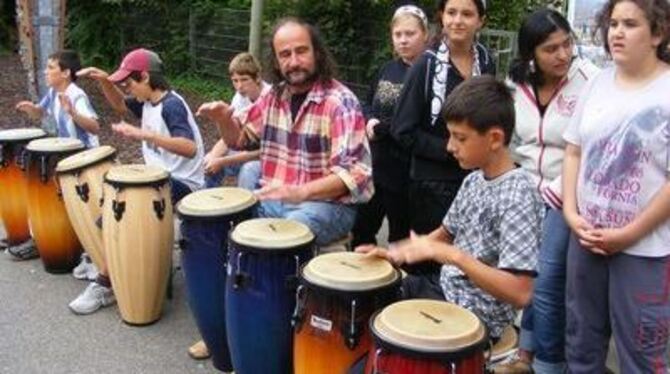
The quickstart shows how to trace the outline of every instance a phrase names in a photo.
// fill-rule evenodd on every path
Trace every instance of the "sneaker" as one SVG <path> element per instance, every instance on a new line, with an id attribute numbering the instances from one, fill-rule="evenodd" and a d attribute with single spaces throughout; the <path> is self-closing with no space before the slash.
<path id="1" fill-rule="evenodd" d="M 93 313 L 102 307 L 105 307 L 114 304 L 116 300 L 112 289 L 103 286 L 95 282 L 91 282 L 83 292 L 67 306 L 76 314 L 84 315 Z"/>
<path id="2" fill-rule="evenodd" d="M 210 357 L 210 353 L 206 344 L 202 339 L 192 345 L 188 350 L 188 354 L 192 359 L 199 360 L 206 359 Z"/>
<path id="3" fill-rule="evenodd" d="M 33 240 L 29 239 L 27 241 L 15 246 L 9 246 L 6 251 L 11 255 L 13 260 L 17 261 L 21 261 L 33 259 L 39 257 L 39 254 Z"/>
<path id="4" fill-rule="evenodd" d="M 81 280 L 86 280 L 93 281 L 97 278 L 98 274 L 98 270 L 94 264 L 92 263 L 91 258 L 87 254 L 83 253 L 79 265 L 74 268 L 72 274 L 74 278 Z"/>
<path id="5" fill-rule="evenodd" d="M 524 360 L 520 358 L 518 354 L 515 353 L 506 359 L 501 362 L 494 364 L 491 368 L 491 372 L 495 374 L 529 374 L 533 373 L 531 363 Z"/>

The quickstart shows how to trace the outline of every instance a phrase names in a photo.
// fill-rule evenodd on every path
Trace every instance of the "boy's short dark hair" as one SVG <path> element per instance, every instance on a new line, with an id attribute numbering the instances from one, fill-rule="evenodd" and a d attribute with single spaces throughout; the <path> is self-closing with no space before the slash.
<path id="1" fill-rule="evenodd" d="M 72 50 L 64 49 L 66 50 L 60 50 L 49 55 L 48 58 L 57 62 L 61 70 L 70 70 L 70 79 L 73 83 L 77 78 L 76 74 L 81 68 L 81 64 L 79 56 L 76 51 Z"/>
<path id="2" fill-rule="evenodd" d="M 149 85 L 152 90 L 161 90 L 165 91 L 170 90 L 170 86 L 167 80 L 162 73 L 158 72 L 150 72 L 146 72 L 149 76 L 149 82 L 148 80 Z M 142 72 L 138 71 L 133 71 L 128 75 L 128 79 L 132 79 L 137 82 L 140 82 L 142 79 Z"/>
<path id="3" fill-rule="evenodd" d="M 491 128 L 498 127 L 504 131 L 506 146 L 510 142 L 514 128 L 515 120 L 515 111 L 513 98 L 511 92 L 505 84 L 496 80 L 493 76 L 485 75 L 468 79 L 451 92 L 443 109 L 444 122 L 455 121 L 465 121 L 481 135 Z"/>

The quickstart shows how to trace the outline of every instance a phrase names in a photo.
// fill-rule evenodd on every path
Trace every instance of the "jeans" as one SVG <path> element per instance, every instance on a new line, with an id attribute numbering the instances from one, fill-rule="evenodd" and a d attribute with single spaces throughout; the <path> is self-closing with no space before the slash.
<path id="1" fill-rule="evenodd" d="M 533 367 L 536 373 L 563 373 L 565 366 L 565 293 L 567 254 L 570 230 L 563 217 L 562 212 L 548 208 L 543 224 L 542 240 L 538 256 L 538 275 L 534 282 L 534 292 L 531 304 L 525 308 L 521 326 L 521 336 L 520 347 L 535 352 Z M 532 334 L 532 341 L 529 343 L 529 334 Z"/>
<path id="2" fill-rule="evenodd" d="M 210 188 L 221 187 L 223 182 L 226 177 L 233 177 L 238 175 L 243 164 L 238 164 L 234 165 L 223 167 L 216 173 L 212 174 L 205 174 L 205 187 Z M 229 150 L 224 156 L 232 155 L 238 152 L 236 151 Z"/>
<path id="3" fill-rule="evenodd" d="M 173 205 L 177 204 L 181 199 L 192 192 L 193 192 L 189 186 L 182 182 L 173 178 L 169 178 L 169 182 L 171 189 L 171 199 Z"/>
<path id="4" fill-rule="evenodd" d="M 356 206 L 326 201 L 307 201 L 297 204 L 290 204 L 279 201 L 265 200 L 258 203 L 255 216 L 260 217 L 271 217 L 291 219 L 302 223 L 309 227 L 316 238 L 316 245 L 324 245 L 344 237 L 353 227 L 356 214 Z M 238 186 L 252 191 L 258 188 L 261 175 L 260 161 L 249 161 L 242 166 L 238 179 Z"/>

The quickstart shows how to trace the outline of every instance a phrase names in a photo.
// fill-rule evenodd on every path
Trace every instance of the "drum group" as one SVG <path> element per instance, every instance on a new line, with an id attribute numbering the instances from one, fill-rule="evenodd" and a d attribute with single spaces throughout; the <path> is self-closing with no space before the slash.
<path id="1" fill-rule="evenodd" d="M 484 325 L 469 311 L 443 301 L 401 300 L 401 272 L 386 261 L 351 252 L 341 252 L 318 255 L 312 232 L 304 224 L 284 219 L 252 218 L 257 199 L 247 190 L 223 187 L 197 191 L 183 198 L 176 209 L 181 221 L 182 261 L 189 303 L 199 330 L 212 355 L 214 365 L 218 370 L 245 373 L 347 373 L 353 371 L 372 373 L 484 373 L 489 356 L 514 346 L 513 338 L 504 338 L 491 352 Z M 50 138 L 40 129 L 0 130 L 0 212 L 10 246 L 33 238 L 46 272 L 59 273 L 71 272 L 84 248 L 98 268 L 108 270 L 123 322 L 133 325 L 148 325 L 159 320 L 171 270 L 174 235 L 173 215 L 167 171 L 144 165 L 117 165 L 115 148 L 107 146 L 88 149 L 76 138 Z"/>

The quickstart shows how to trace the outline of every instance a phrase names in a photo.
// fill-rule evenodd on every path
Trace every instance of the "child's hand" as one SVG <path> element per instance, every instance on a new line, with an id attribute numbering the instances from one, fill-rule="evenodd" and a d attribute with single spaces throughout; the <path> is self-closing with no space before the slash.
<path id="1" fill-rule="evenodd" d="M 613 255 L 633 245 L 637 240 L 634 233 L 630 232 L 629 226 L 625 226 L 621 228 L 597 228 L 591 231 L 592 235 L 597 238 L 596 245 L 597 249 L 602 250 L 607 255 Z"/>
<path id="2" fill-rule="evenodd" d="M 580 215 L 576 213 L 570 214 L 566 212 L 565 216 L 566 222 L 570 227 L 577 238 L 581 246 L 596 254 L 606 255 L 606 253 L 601 249 L 596 248 L 599 238 L 593 235 L 593 231 L 595 228 Z"/>
<path id="3" fill-rule="evenodd" d="M 111 126 L 114 132 L 123 136 L 129 138 L 136 140 L 145 140 L 146 137 L 143 131 L 139 128 L 122 121 Z"/>
<path id="4" fill-rule="evenodd" d="M 22 112 L 29 113 L 30 111 L 35 109 L 36 105 L 30 101 L 23 100 L 16 104 L 15 109 Z"/>
<path id="5" fill-rule="evenodd" d="M 62 93 L 58 93 L 58 98 L 60 102 L 61 107 L 65 112 L 71 116 L 73 115 L 73 106 L 69 97 Z"/>
<path id="6" fill-rule="evenodd" d="M 372 140 L 375 136 L 374 129 L 380 122 L 378 119 L 374 118 L 371 119 L 366 122 L 366 132 L 368 139 Z"/>
<path id="7" fill-rule="evenodd" d="M 212 175 L 218 173 L 224 165 L 224 162 L 222 162 L 222 158 L 214 157 L 205 157 L 203 161 L 203 165 L 205 173 L 209 175 Z"/>
<path id="8" fill-rule="evenodd" d="M 432 239 L 426 235 L 418 235 L 413 232 L 411 232 L 410 238 L 393 243 L 389 247 L 389 255 L 390 261 L 397 265 L 410 264 L 431 260 L 435 260 L 435 247 L 440 245 L 440 242 Z"/>
<path id="9" fill-rule="evenodd" d="M 385 259 L 390 261 L 388 254 L 389 251 L 385 248 L 374 245 L 368 244 L 363 244 L 365 245 L 360 245 L 355 248 L 355 252 L 360 253 L 366 254 L 367 257 L 377 257 Z"/>
<path id="10" fill-rule="evenodd" d="M 108 73 L 96 67 L 89 67 L 79 70 L 76 74 L 78 77 L 82 77 L 89 78 L 100 81 L 108 79 L 109 75 Z"/>

